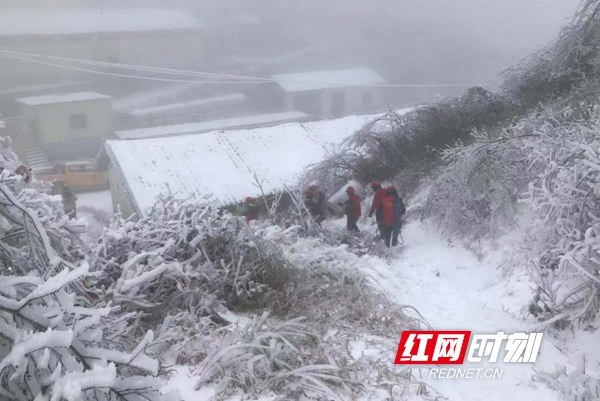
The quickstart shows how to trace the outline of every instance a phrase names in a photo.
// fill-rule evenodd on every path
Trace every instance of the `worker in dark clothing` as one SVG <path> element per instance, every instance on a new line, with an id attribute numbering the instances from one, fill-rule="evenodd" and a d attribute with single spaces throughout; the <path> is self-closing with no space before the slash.
<path id="1" fill-rule="evenodd" d="M 387 195 L 387 190 L 381 186 L 379 182 L 373 180 L 371 187 L 375 194 L 374 198 L 369 214 L 369 218 L 375 214 L 376 220 L 380 235 L 380 238 L 383 238 L 383 230 L 384 226 L 383 219 L 383 209 L 382 202 L 383 198 Z"/>
<path id="2" fill-rule="evenodd" d="M 248 223 L 253 220 L 258 220 L 259 216 L 258 209 L 258 207 L 255 202 L 255 199 L 251 197 L 247 197 L 244 202 L 246 209 L 243 215 L 244 216 L 245 216 Z"/>
<path id="3" fill-rule="evenodd" d="M 77 196 L 71 191 L 69 187 L 65 185 L 62 192 L 62 198 L 65 214 L 69 216 L 72 220 L 77 218 L 76 207 Z"/>
<path id="4" fill-rule="evenodd" d="M 361 215 L 361 202 L 359 197 L 355 193 L 354 187 L 350 186 L 345 190 L 349 198 L 344 204 L 345 213 L 347 217 L 347 230 L 354 232 L 360 232 L 360 231 L 357 225 L 357 221 Z"/>
<path id="5" fill-rule="evenodd" d="M 325 219 L 325 194 L 321 191 L 315 187 L 311 187 L 306 190 L 305 195 L 305 203 L 310 213 L 315 220 L 316 223 L 320 225 Z"/>
<path id="6" fill-rule="evenodd" d="M 406 208 L 395 187 L 393 186 L 389 186 L 386 191 L 386 196 L 382 199 L 383 211 L 383 229 L 382 236 L 387 247 L 394 246 L 394 247 L 398 245 L 398 239 L 403 221 L 403 217 L 406 212 Z"/>

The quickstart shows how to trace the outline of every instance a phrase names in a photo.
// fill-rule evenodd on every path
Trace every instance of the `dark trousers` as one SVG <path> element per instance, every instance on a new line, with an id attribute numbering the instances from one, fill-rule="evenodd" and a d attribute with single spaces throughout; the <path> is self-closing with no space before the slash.
<path id="1" fill-rule="evenodd" d="M 325 216 L 324 213 L 320 213 L 322 214 L 313 214 L 313 218 L 318 225 L 322 225 L 320 224 L 325 220 Z"/>
<path id="2" fill-rule="evenodd" d="M 384 239 L 385 227 L 385 225 L 383 221 L 377 220 L 377 225 L 379 233 L 379 237 L 378 240 Z"/>
<path id="3" fill-rule="evenodd" d="M 402 226 L 399 224 L 400 225 L 388 226 L 383 226 L 382 236 L 387 247 L 389 248 L 391 242 L 391 246 L 395 246 L 394 247 L 398 245 L 398 239 L 400 232 Z"/>
<path id="4" fill-rule="evenodd" d="M 358 217 L 348 216 L 347 217 L 347 229 L 350 231 L 356 232 L 360 232 L 360 231 L 357 225 Z"/>

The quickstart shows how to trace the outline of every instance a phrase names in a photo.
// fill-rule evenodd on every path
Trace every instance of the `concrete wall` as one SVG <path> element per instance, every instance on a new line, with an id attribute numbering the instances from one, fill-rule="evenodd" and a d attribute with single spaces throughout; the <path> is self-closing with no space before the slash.
<path id="1" fill-rule="evenodd" d="M 125 218 L 129 217 L 136 212 L 128 197 L 126 188 L 124 183 L 120 180 L 115 167 L 113 163 L 111 162 L 108 169 L 109 177 L 109 185 L 111 193 L 112 202 L 113 206 L 113 210 L 116 214 L 119 206 L 122 213 Z"/>
<path id="2" fill-rule="evenodd" d="M 310 114 L 316 118 L 327 118 L 378 111 L 386 108 L 387 104 L 381 89 L 375 88 L 349 87 L 351 88 L 329 89 L 313 91 L 287 93 L 285 97 L 285 109 L 289 111 L 296 110 L 302 111 Z M 343 97 L 343 106 L 336 111 L 334 101 L 337 95 Z M 370 94 L 370 101 L 368 101 L 368 94 Z"/>
<path id="3" fill-rule="evenodd" d="M 83 140 L 90 138 L 110 137 L 114 132 L 113 116 L 110 99 L 92 100 L 34 106 L 22 105 L 23 114 L 29 117 L 31 126 L 26 129 L 36 142 L 43 144 L 49 144 L 74 140 Z M 85 114 L 86 118 L 86 128 L 71 128 L 70 115 Z"/>

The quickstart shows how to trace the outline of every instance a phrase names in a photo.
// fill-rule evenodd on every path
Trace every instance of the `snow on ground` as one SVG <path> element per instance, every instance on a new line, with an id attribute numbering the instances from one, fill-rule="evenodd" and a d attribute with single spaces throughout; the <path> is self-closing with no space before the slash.
<path id="1" fill-rule="evenodd" d="M 80 192 L 76 193 L 77 198 L 77 207 L 86 206 L 94 208 L 102 211 L 110 216 L 114 215 L 113 214 L 113 206 L 112 201 L 111 194 L 110 190 L 101 190 L 103 191 L 85 192 Z"/>
<path id="2" fill-rule="evenodd" d="M 88 243 L 95 243 L 101 235 L 104 227 L 107 227 L 113 214 L 112 200 L 110 190 L 104 190 L 102 191 L 77 193 L 77 217 L 84 220 L 88 226 L 86 233 L 82 234 L 82 239 Z"/>
<path id="3" fill-rule="evenodd" d="M 402 233 L 407 244 L 394 251 L 394 257 L 389 264 L 371 257 L 362 270 L 396 303 L 414 306 L 436 330 L 469 330 L 478 334 L 494 334 L 501 331 L 509 333 L 534 331 L 535 321 L 522 321 L 520 310 L 530 298 L 530 284 L 525 274 L 517 273 L 504 277 L 499 265 L 511 247 L 510 242 L 506 241 L 480 261 L 473 253 L 458 245 L 454 245 L 427 230 L 419 223 L 409 223 Z M 497 401 L 561 400 L 562 396 L 542 384 L 531 382 L 534 364 L 471 364 L 465 362 L 464 368 L 504 368 L 502 379 L 428 379 L 429 368 L 415 373 L 416 378 L 422 376 L 425 382 L 453 401 Z M 540 354 L 535 365 L 536 369 L 553 371 L 556 364 L 567 364 L 566 356 L 562 355 L 552 339 L 546 335 L 542 343 Z"/>
<path id="4" fill-rule="evenodd" d="M 515 252 L 516 243 L 522 234 L 515 231 L 493 245 L 485 244 L 488 253 L 479 259 L 460 244 L 454 244 L 429 231 L 419 222 L 410 222 L 403 230 L 404 245 L 390 252 L 385 259 L 369 255 L 362 256 L 361 269 L 377 288 L 384 292 L 397 304 L 414 306 L 436 330 L 469 330 L 477 334 L 493 334 L 502 331 L 508 334 L 535 331 L 536 320 L 524 319 L 526 306 L 531 296 L 531 284 L 526 273 L 506 265 L 511 252 Z M 543 384 L 531 381 L 535 371 L 553 372 L 558 365 L 566 365 L 571 372 L 581 359 L 581 354 L 585 351 L 590 368 L 598 359 L 590 354 L 597 342 L 596 336 L 583 332 L 576 332 L 575 335 L 565 334 L 557 340 L 545 334 L 536 364 L 505 364 L 501 362 L 476 364 L 465 363 L 461 368 L 488 368 L 503 369 L 502 378 L 488 379 L 443 379 L 429 378 L 429 367 L 414 370 L 413 374 L 418 380 L 422 380 L 451 401 L 528 401 L 533 400 L 558 401 L 563 399 L 562 395 Z M 207 389 L 199 391 L 192 390 L 195 379 L 189 375 L 189 369 L 177 367 L 178 372 L 163 390 L 178 388 L 183 389 L 183 400 L 202 399 Z M 351 347 L 352 353 L 358 356 L 362 353 L 380 352 L 372 346 L 358 342 Z M 359 224 L 362 231 L 374 231 L 369 219 L 362 219 Z M 343 224 L 344 219 L 327 221 L 326 226 L 332 228 Z M 390 361 L 394 358 L 397 350 L 396 345 L 388 350 Z M 380 399 L 375 396 L 369 399 L 373 401 Z"/>

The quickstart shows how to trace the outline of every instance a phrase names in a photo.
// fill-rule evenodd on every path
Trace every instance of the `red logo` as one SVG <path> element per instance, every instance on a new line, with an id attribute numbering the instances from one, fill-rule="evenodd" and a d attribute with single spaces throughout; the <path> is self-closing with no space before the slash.
<path id="1" fill-rule="evenodd" d="M 471 331 L 404 331 L 401 337 L 397 353 L 394 364 L 462 364 L 465 357 L 471 335 Z"/>

